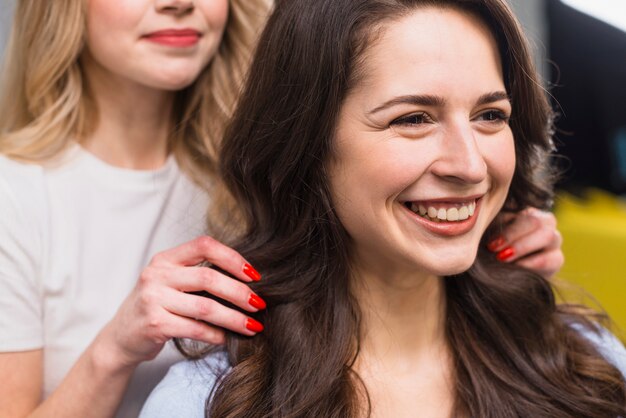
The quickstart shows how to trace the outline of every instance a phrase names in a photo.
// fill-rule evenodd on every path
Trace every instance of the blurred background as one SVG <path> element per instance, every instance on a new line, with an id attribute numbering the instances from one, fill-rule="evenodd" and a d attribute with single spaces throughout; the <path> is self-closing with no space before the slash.
<path id="1" fill-rule="evenodd" d="M 559 192 L 555 204 L 555 211 L 564 240 L 565 266 L 557 278 L 576 287 L 581 286 L 596 298 L 597 302 L 575 290 L 563 290 L 568 299 L 605 309 L 618 326 L 616 330 L 626 342 L 626 225 L 626 77 L 626 0 L 509 0 L 521 21 L 531 44 L 537 66 L 551 95 L 558 114 L 555 144 L 561 157 L 555 159 L 554 163 L 563 173 L 558 185 Z M 4 50 L 10 26 L 14 0 L 0 0 L 0 57 Z"/>
<path id="2" fill-rule="evenodd" d="M 626 97 L 626 0 L 510 0 L 523 25 L 531 44 L 536 61 L 557 113 L 555 144 L 559 155 L 554 161 L 561 173 L 555 205 L 555 212 L 564 241 L 565 265 L 558 278 L 564 280 L 563 295 L 569 300 L 603 308 L 617 324 L 617 332 L 626 342 L 626 209 Z M 579 292 L 579 287 L 583 288 L 588 294 Z"/>

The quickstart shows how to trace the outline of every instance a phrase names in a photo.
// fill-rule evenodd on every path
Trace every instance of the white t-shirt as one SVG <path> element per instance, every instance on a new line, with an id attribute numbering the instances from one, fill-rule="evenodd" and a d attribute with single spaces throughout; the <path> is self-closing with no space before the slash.
<path id="1" fill-rule="evenodd" d="M 171 155 L 163 167 L 154 171 L 136 171 L 110 166 L 78 146 L 74 146 L 65 156 L 61 165 L 54 167 L 22 164 L 0 156 L 0 352 L 22 351 L 42 348 L 44 352 L 44 396 L 48 396 L 58 385 L 80 355 L 114 314 L 134 286 L 141 271 L 157 252 L 168 249 L 201 235 L 204 230 L 208 196 L 182 173 Z M 169 343 L 156 359 L 141 364 L 132 379 L 118 416 L 135 417 L 151 390 L 165 374 L 170 365 L 181 358 Z"/>

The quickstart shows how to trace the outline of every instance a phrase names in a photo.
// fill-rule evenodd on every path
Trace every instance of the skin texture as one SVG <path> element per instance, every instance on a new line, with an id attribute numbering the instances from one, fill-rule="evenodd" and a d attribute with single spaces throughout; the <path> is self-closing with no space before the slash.
<path id="1" fill-rule="evenodd" d="M 383 36 L 364 54 L 364 77 L 346 98 L 337 127 L 334 159 L 330 171 L 330 186 L 337 213 L 352 240 L 351 249 L 355 294 L 363 313 L 362 329 L 366 330 L 356 367 L 370 394 L 375 417 L 411 417 L 419 410 L 421 416 L 449 417 L 453 401 L 450 358 L 445 336 L 445 298 L 441 276 L 464 272 L 473 263 L 483 234 L 499 212 L 506 198 L 515 165 L 513 135 L 507 121 L 512 109 L 505 92 L 500 61 L 495 42 L 485 27 L 473 17 L 450 9 L 423 8 L 397 21 L 383 24 Z M 451 235 L 438 233 L 424 226 L 402 203 L 409 201 L 451 200 L 480 195 L 480 207 L 475 214 L 475 223 L 471 229 Z M 437 101 L 405 100 L 416 96 L 438 97 Z"/>
<path id="2" fill-rule="evenodd" d="M 401 29 L 391 26 L 384 39 L 369 51 L 365 79 L 346 100 L 338 126 L 335 161 L 331 185 L 339 216 L 353 240 L 356 264 L 394 276 L 405 276 L 417 266 L 426 274 L 447 275 L 464 271 L 473 263 L 480 240 L 485 230 L 498 213 L 506 197 L 515 164 L 513 136 L 506 120 L 511 113 L 511 104 L 507 101 L 496 46 L 486 42 L 472 46 L 464 41 L 465 30 L 451 39 L 422 43 L 416 48 L 414 39 L 423 39 L 431 28 L 426 21 L 416 17 L 412 31 L 406 30 L 405 38 L 395 33 Z M 449 236 L 434 233 L 415 222 L 415 217 L 403 204 L 408 201 L 473 201 L 472 195 L 481 197 L 474 228 L 466 233 Z M 426 104 L 408 103 L 416 96 L 438 97 L 442 103 Z M 369 265 L 375 253 L 385 264 Z M 480 103 L 482 96 L 503 96 Z"/>
<path id="3" fill-rule="evenodd" d="M 87 52 L 95 65 L 102 66 L 104 70 L 118 76 L 118 81 L 124 80 L 160 90 L 179 90 L 191 84 L 211 59 L 219 45 L 228 15 L 228 2 L 223 0 L 183 1 L 161 0 L 136 0 L 120 3 L 103 0 L 90 0 L 87 27 Z M 195 29 L 201 34 L 197 45 L 181 48 L 164 46 L 150 41 L 147 35 L 165 29 Z"/>

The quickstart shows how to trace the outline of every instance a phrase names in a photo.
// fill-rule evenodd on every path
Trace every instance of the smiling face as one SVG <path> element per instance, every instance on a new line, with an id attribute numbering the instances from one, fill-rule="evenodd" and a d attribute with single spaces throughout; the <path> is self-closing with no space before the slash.
<path id="1" fill-rule="evenodd" d="M 214 55 L 219 44 L 228 16 L 228 0 L 127 0 L 122 2 L 106 0 L 89 0 L 87 18 L 87 45 L 86 49 L 89 65 L 97 65 L 100 69 L 125 80 L 164 90 L 179 90 L 191 84 L 197 77 Z"/>
<path id="2" fill-rule="evenodd" d="M 382 35 L 364 54 L 362 71 L 363 76 L 344 101 L 335 134 L 334 153 L 329 170 L 331 191 L 337 214 L 352 240 L 353 265 L 360 270 L 388 277 L 414 273 L 442 276 L 463 272 L 471 266 L 475 258 L 481 237 L 504 203 L 515 167 L 513 135 L 508 123 L 511 107 L 504 85 L 499 55 L 495 41 L 485 26 L 474 16 L 448 8 L 429 8 L 420 8 L 403 18 L 384 23 Z"/>

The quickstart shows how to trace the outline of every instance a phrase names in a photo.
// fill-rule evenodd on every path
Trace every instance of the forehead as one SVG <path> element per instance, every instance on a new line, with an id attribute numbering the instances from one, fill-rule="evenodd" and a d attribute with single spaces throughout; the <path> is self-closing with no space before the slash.
<path id="1" fill-rule="evenodd" d="M 444 88 L 449 91 L 461 87 L 466 93 L 472 90 L 504 90 L 501 63 L 496 41 L 489 29 L 478 17 L 471 13 L 447 7 L 422 7 L 396 18 L 384 21 L 379 25 L 374 38 L 359 60 L 360 87 L 370 88 L 374 86 L 390 89 L 389 94 L 406 94 L 406 91 L 393 91 L 397 89 L 415 88 L 421 93 L 427 93 Z"/>

